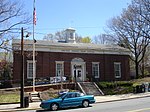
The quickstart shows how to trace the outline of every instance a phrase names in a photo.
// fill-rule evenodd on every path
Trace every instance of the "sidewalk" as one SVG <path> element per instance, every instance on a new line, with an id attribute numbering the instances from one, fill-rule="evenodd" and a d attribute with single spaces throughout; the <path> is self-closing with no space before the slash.
<path id="1" fill-rule="evenodd" d="M 113 95 L 99 96 L 95 96 L 96 102 L 97 103 L 101 103 L 110 102 L 123 100 L 132 99 L 140 98 L 145 97 L 150 97 L 150 92 L 145 92 L 147 93 L 132 94 L 117 95 Z M 30 103 L 28 108 L 19 108 L 20 106 L 20 104 L 14 104 L 0 105 L 0 112 L 10 112 L 15 111 L 13 112 L 18 111 L 25 110 L 23 111 L 28 110 L 36 110 L 40 109 L 40 102 L 33 102 L 35 103 Z"/>
<path id="2" fill-rule="evenodd" d="M 124 100 L 133 99 L 146 97 L 150 97 L 150 92 L 146 92 L 147 93 L 132 94 L 134 93 L 129 94 L 117 95 L 113 95 L 99 96 L 95 96 L 96 102 L 97 103 L 101 103 L 110 102 Z"/>

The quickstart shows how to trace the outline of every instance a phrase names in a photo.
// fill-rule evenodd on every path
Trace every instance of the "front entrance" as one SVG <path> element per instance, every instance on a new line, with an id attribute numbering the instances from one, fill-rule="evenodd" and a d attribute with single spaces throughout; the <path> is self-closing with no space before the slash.
<path id="1" fill-rule="evenodd" d="M 85 69 L 85 62 L 80 58 L 76 58 L 72 60 L 71 65 L 72 67 L 71 68 L 72 74 L 72 78 L 73 80 L 78 82 L 85 81 L 86 77 L 86 76 L 85 72 L 86 74 Z"/>
<path id="2" fill-rule="evenodd" d="M 74 77 L 76 81 L 83 81 L 83 77 L 82 66 L 80 65 L 74 65 Z"/>

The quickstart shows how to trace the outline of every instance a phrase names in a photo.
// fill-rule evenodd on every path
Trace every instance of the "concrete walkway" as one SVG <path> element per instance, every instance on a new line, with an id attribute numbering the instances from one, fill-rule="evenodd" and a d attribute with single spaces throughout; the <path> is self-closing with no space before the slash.
<path id="1" fill-rule="evenodd" d="M 113 95 L 99 96 L 95 96 L 96 102 L 97 103 L 101 103 L 110 102 L 124 100 L 133 99 L 145 97 L 150 97 L 150 92 L 145 92 L 147 93 L 133 94 L 129 94 L 117 95 Z M 0 112 L 10 112 L 15 111 L 13 112 L 18 111 L 25 110 L 23 111 L 28 110 L 36 110 L 41 109 L 39 105 L 40 105 L 40 102 L 33 102 L 35 103 L 30 103 L 28 108 L 20 108 L 20 104 L 14 104 L 0 105 Z"/>

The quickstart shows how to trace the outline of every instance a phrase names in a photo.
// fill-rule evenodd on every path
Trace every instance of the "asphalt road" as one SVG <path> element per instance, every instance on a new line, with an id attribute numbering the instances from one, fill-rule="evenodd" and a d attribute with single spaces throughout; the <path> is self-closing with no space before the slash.
<path id="1" fill-rule="evenodd" d="M 75 108 L 63 109 L 56 111 L 59 112 L 150 112 L 150 97 L 146 97 L 144 98 L 134 99 L 119 101 L 112 102 L 102 103 L 92 104 L 90 107 L 86 108 Z M 48 112 L 50 111 L 37 110 L 34 110 L 30 111 L 25 111 L 28 112 Z"/>

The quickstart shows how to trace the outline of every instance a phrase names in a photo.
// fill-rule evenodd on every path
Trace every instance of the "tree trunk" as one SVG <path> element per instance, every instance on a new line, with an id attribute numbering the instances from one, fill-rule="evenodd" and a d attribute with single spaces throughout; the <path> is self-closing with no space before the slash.
<path id="1" fill-rule="evenodd" d="M 139 77 L 139 75 L 138 68 L 139 64 L 136 60 L 135 62 L 135 66 L 136 74 L 136 79 L 140 78 Z"/>
<path id="2" fill-rule="evenodd" d="M 145 68 L 144 59 L 143 57 L 142 64 L 142 75 L 143 79 L 145 76 L 144 77 Z"/>

